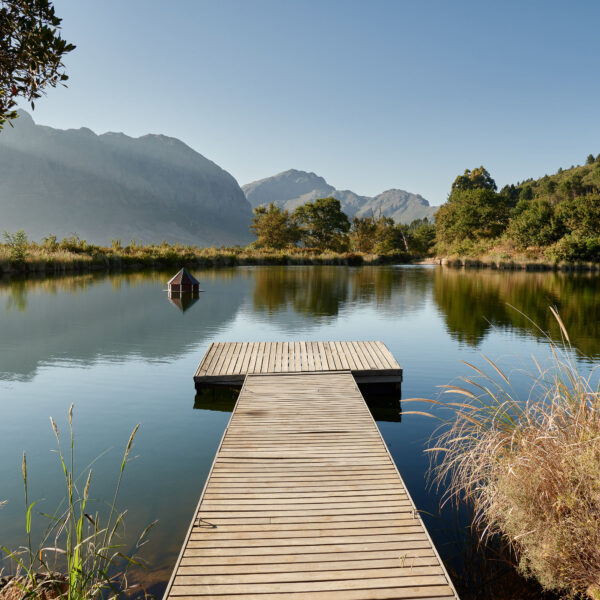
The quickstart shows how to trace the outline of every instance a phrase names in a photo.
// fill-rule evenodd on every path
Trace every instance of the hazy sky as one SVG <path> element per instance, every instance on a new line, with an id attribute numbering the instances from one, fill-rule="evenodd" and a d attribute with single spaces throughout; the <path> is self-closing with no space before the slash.
<path id="1" fill-rule="evenodd" d="M 51 90 L 32 113 L 36 122 L 62 128 L 86 126 L 97 132 L 122 131 L 135 137 L 150 132 L 176 136 L 231 173 L 242 184 L 291 168 L 314 171 L 338 188 L 369 195 L 394 187 L 422 194 L 434 205 L 444 201 L 454 177 L 465 169 L 483 164 L 500 185 L 584 162 L 588 153 L 600 154 L 600 1 L 414 1 L 186 0 L 54 0 L 57 14 L 63 18 L 63 35 L 78 47 L 66 60 L 70 81 L 68 89 Z"/>

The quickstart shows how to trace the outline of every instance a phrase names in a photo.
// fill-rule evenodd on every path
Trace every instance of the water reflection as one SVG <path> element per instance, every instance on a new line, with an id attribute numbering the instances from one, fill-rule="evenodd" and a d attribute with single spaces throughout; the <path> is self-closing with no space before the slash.
<path id="1" fill-rule="evenodd" d="M 311 318 L 337 316 L 346 306 L 373 305 L 384 312 L 415 310 L 422 306 L 423 296 L 432 285 L 432 281 L 427 269 L 415 270 L 379 267 L 342 268 L 325 266 L 323 267 L 280 267 L 258 268 L 254 270 L 253 308 L 255 312 L 263 312 L 271 314 L 288 311 Z"/>
<path id="2" fill-rule="evenodd" d="M 165 300 L 164 283 L 168 278 L 165 274 L 148 272 L 134 274 L 92 275 L 0 282 L 0 301 L 4 297 L 6 310 L 0 317 L 0 379 L 30 380 L 41 366 L 68 360 L 80 366 L 91 365 L 99 360 L 120 361 L 124 359 L 141 357 L 148 360 L 164 360 L 183 355 L 211 335 L 213 331 L 234 319 L 241 305 L 251 293 L 251 281 L 243 276 L 231 280 L 225 272 L 211 273 L 205 280 L 203 299 L 203 313 L 191 311 L 194 321 L 182 320 L 179 313 Z M 219 274 L 229 281 L 224 287 Z"/>
<path id="3" fill-rule="evenodd" d="M 81 365 L 89 365 L 100 359 L 120 361 L 128 357 L 140 357 L 150 360 L 166 360 L 182 355 L 213 337 L 214 332 L 232 323 L 239 315 L 252 313 L 291 338 L 300 330 L 314 329 L 340 318 L 345 311 L 367 308 L 388 319 L 392 329 L 401 317 L 421 312 L 433 301 L 453 338 L 476 349 L 495 327 L 538 338 L 543 335 L 526 317 L 560 341 L 560 331 L 548 308 L 551 304 L 558 307 L 574 344 L 587 356 L 600 355 L 600 278 L 592 274 L 542 273 L 455 270 L 443 268 L 408 269 L 388 267 L 345 268 L 341 267 L 255 267 L 194 272 L 203 285 L 202 310 L 188 311 L 183 321 L 165 300 L 162 290 L 169 273 L 90 274 L 74 276 L 0 281 L 0 304 L 6 308 L 0 315 L 0 379 L 30 380 L 40 366 L 67 359 Z M 190 310 L 197 298 L 170 298 L 180 311 Z"/>
<path id="4" fill-rule="evenodd" d="M 198 391 L 194 399 L 193 409 L 198 410 L 206 410 L 232 413 L 240 391 L 239 387 L 215 386 L 202 388 Z"/>
<path id="5" fill-rule="evenodd" d="M 169 292 L 167 297 L 171 304 L 181 311 L 182 313 L 186 311 L 190 308 L 196 303 L 199 298 L 199 292 Z"/>
<path id="6" fill-rule="evenodd" d="M 450 334 L 460 341 L 476 347 L 494 327 L 514 330 L 541 339 L 546 331 L 552 339 L 559 341 L 561 337 L 560 328 L 549 310 L 549 306 L 557 307 L 570 335 L 573 345 L 587 356 L 597 356 L 600 352 L 600 278 L 594 274 L 507 272 L 479 270 L 436 269 L 434 273 L 433 297 L 444 318 Z"/>
<path id="7" fill-rule="evenodd" d="M 482 347 L 493 358 L 511 353 L 523 356 L 540 352 L 540 331 L 506 303 L 514 305 L 559 339 L 560 334 L 547 308 L 557 304 L 575 344 L 589 355 L 600 356 L 599 278 L 592 275 L 449 270 L 440 268 L 333 267 L 248 267 L 193 271 L 205 291 L 185 317 L 169 303 L 163 290 L 172 273 L 95 274 L 22 280 L 0 280 L 0 498 L 9 500 L 0 513 L 1 543 L 14 548 L 22 543 L 20 459 L 24 449 L 32 459 L 33 498 L 46 498 L 45 508 L 54 509 L 53 501 L 61 498 L 54 455 L 47 450 L 55 445 L 46 418 L 66 414 L 70 403 L 75 402 L 82 464 L 87 464 L 111 446 L 120 448 L 137 422 L 142 424 L 133 461 L 123 490 L 122 505 L 130 509 L 128 526 L 132 532 L 160 519 L 144 552 L 153 569 L 142 577 L 156 590 L 164 588 L 237 395 L 237 389 L 195 394 L 191 375 L 211 341 L 382 339 L 405 368 L 405 397 L 436 397 L 440 386 L 463 374 L 460 358 L 476 361 Z M 439 497 L 424 484 L 428 461 L 422 450 L 437 421 L 405 413 L 402 423 L 398 396 L 368 403 L 417 506 L 437 516 Z M 480 553 L 461 537 L 467 519 L 424 515 L 435 543 L 463 588 L 479 590 L 484 598 L 526 597 L 524 587 L 502 592 L 503 566 L 495 571 L 483 562 L 476 573 Z M 118 452 L 95 464 L 94 484 L 99 496 L 112 487 L 114 469 L 120 459 Z M 516 381 L 517 391 L 526 397 L 529 382 Z"/>

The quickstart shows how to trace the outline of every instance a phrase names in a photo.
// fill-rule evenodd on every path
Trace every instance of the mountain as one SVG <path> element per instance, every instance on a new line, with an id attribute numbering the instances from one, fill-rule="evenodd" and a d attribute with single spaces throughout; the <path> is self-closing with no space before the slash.
<path id="1" fill-rule="evenodd" d="M 108 244 L 112 238 L 121 238 L 125 244 L 132 238 L 146 243 L 166 241 L 200 245 L 246 244 L 253 238 L 248 229 L 252 214 L 251 207 L 235 179 L 228 173 L 177 139 L 153 134 L 135 138 L 119 133 L 96 134 L 87 128 L 63 130 L 37 125 L 28 113 L 21 111 L 12 128 L 7 126 L 0 134 L 0 229 L 11 231 L 23 229 L 35 240 L 52 233 L 61 238 L 76 233 L 90 242 Z"/>
<path id="2" fill-rule="evenodd" d="M 374 197 L 362 196 L 348 190 L 338 190 L 326 182 L 324 178 L 313 173 L 293 169 L 241 186 L 252 207 L 273 202 L 282 208 L 292 211 L 298 206 L 322 197 L 332 196 L 340 200 L 343 210 L 349 217 L 356 216 L 382 215 L 392 217 L 396 222 L 409 223 L 415 219 L 422 218 L 432 219 L 437 207 L 432 207 L 426 199 L 419 195 L 396 189 L 386 191 Z"/>
<path id="3" fill-rule="evenodd" d="M 358 209 L 355 215 L 361 217 L 368 216 L 372 214 L 376 216 L 380 214 L 393 218 L 395 222 L 409 223 L 416 219 L 427 218 L 431 220 L 436 212 L 438 207 L 430 206 L 429 202 L 419 194 L 415 194 L 398 189 L 390 189 L 370 199 Z"/>

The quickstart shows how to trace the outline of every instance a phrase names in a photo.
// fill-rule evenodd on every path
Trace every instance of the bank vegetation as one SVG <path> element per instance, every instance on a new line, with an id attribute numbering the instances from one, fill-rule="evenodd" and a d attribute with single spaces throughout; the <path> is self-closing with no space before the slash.
<path id="1" fill-rule="evenodd" d="M 464 385 L 448 385 L 445 389 L 457 399 L 447 404 L 456 414 L 434 440 L 431 450 L 440 459 L 433 464 L 436 481 L 445 491 L 446 501 L 469 502 L 474 508 L 473 525 L 484 541 L 499 537 L 511 546 L 521 572 L 538 580 L 544 588 L 568 597 L 584 596 L 600 600 L 600 389 L 578 370 L 566 330 L 556 312 L 555 316 L 562 332 L 564 345 L 560 346 L 547 339 L 551 354 L 550 367 L 536 363 L 537 373 L 528 399 L 521 399 L 516 396 L 508 376 L 494 363 L 488 360 L 489 374 L 471 364 L 474 376 L 463 378 Z"/>
<path id="2" fill-rule="evenodd" d="M 75 235 L 59 240 L 56 235 L 49 235 L 38 242 L 29 239 L 25 231 L 4 232 L 0 250 L 0 273 L 27 273 L 98 270 L 134 270 L 148 268 L 164 268 L 182 265 L 193 267 L 208 267 L 250 265 L 348 265 L 407 263 L 427 255 L 433 243 L 433 225 L 427 220 L 416 221 L 409 225 L 396 224 L 392 219 L 382 216 L 350 219 L 341 211 L 339 201 L 333 198 L 323 198 L 302 206 L 292 215 L 274 205 L 256 208 L 251 228 L 257 234 L 257 240 L 248 246 L 218 247 L 201 247 L 163 242 L 159 244 L 145 244 L 133 239 L 126 245 L 119 239 L 113 239 L 109 247 L 91 243 Z"/>

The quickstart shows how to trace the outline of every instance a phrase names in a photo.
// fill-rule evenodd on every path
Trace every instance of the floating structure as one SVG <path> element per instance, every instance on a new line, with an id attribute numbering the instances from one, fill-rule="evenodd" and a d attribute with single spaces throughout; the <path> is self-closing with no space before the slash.
<path id="1" fill-rule="evenodd" d="M 211 345 L 194 379 L 208 373 L 243 376 L 243 386 L 220 445 L 165 594 L 165 600 L 353 600 L 400 599 L 457 600 L 457 594 L 359 390 L 353 372 L 364 373 L 368 363 L 374 373 L 400 369 L 384 360 L 386 353 L 365 354 L 365 347 L 341 346 L 336 341 L 300 349 L 290 342 L 287 347 L 278 342 L 257 347 L 240 344 Z M 370 342 L 373 352 L 384 344 Z"/>
<path id="2" fill-rule="evenodd" d="M 315 342 L 301 341 L 299 342 L 237 342 L 212 343 L 195 372 L 194 379 L 197 388 L 206 385 L 242 385 L 247 374 L 350 371 L 359 384 L 391 384 L 399 387 L 402 381 L 402 369 L 386 346 L 381 341 L 343 341 Z"/>
<path id="3" fill-rule="evenodd" d="M 200 285 L 197 279 L 191 275 L 186 268 L 182 268 L 167 284 L 167 290 L 169 294 L 178 293 L 197 293 L 200 291 L 199 286 Z"/>

